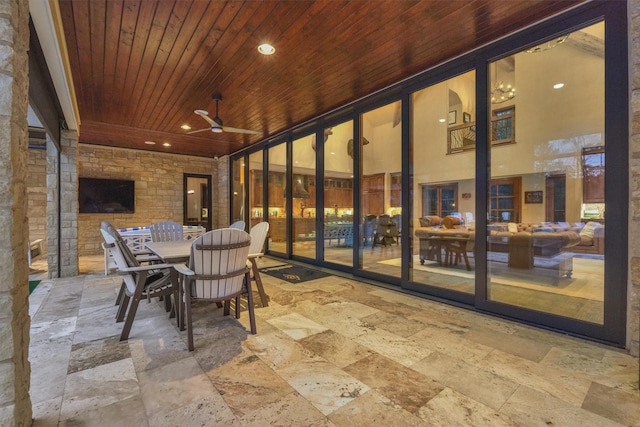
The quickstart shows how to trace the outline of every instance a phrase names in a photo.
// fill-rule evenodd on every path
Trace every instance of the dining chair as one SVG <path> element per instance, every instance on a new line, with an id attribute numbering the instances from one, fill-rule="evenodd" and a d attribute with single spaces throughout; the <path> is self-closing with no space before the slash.
<path id="1" fill-rule="evenodd" d="M 189 266 L 181 264 L 173 266 L 179 274 L 179 296 L 180 306 L 178 310 L 180 318 L 180 329 L 184 330 L 186 315 L 186 327 L 188 335 L 188 351 L 193 351 L 194 347 L 191 304 L 195 300 L 204 300 L 217 303 L 224 302 L 224 314 L 229 315 L 230 300 L 235 298 L 235 312 L 236 318 L 240 318 L 240 296 L 246 293 L 251 333 L 255 334 L 256 330 L 253 299 L 250 280 L 250 270 L 247 265 L 251 236 L 243 230 L 224 228 L 210 231 L 195 239 L 192 245 Z"/>
<path id="2" fill-rule="evenodd" d="M 230 225 L 229 228 L 236 229 L 245 230 L 245 226 L 246 226 L 245 222 L 241 220 L 238 220 Z"/>
<path id="3" fill-rule="evenodd" d="M 165 221 L 163 222 L 157 222 L 151 225 L 150 228 L 151 240 L 154 242 L 168 241 L 183 240 L 183 226 L 175 222 L 169 221 Z"/>
<path id="4" fill-rule="evenodd" d="M 364 221 L 363 234 L 362 239 L 363 237 L 363 244 L 366 246 L 369 242 L 373 243 L 374 238 L 377 225 L 377 215 L 370 214 L 365 217 Z"/>
<path id="5" fill-rule="evenodd" d="M 257 263 L 257 260 L 264 255 L 264 246 L 268 235 L 269 227 L 269 223 L 264 221 L 255 225 L 250 229 L 251 243 L 248 256 L 251 269 L 251 279 L 255 281 L 263 307 L 268 307 L 268 297 L 265 293 Z"/>
<path id="6" fill-rule="evenodd" d="M 174 284 L 177 278 L 171 264 L 156 264 L 142 265 L 129 248 L 113 226 L 104 220 L 100 230 L 105 241 L 105 245 L 111 250 L 116 266 L 118 274 L 124 278 L 116 302 L 119 307 L 116 317 L 116 322 L 125 322 L 120 338 L 121 342 L 128 339 L 139 303 L 143 299 L 150 300 L 155 297 L 163 297 L 167 311 L 171 311 L 172 315 L 175 314 L 175 304 L 171 306 L 171 295 L 177 301 L 177 288 Z"/>

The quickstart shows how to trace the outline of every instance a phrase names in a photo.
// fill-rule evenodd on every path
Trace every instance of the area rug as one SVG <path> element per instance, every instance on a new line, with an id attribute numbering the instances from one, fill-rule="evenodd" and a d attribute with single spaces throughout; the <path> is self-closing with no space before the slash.
<path id="1" fill-rule="evenodd" d="M 495 275 L 491 278 L 492 283 L 529 289 L 598 301 L 604 301 L 603 282 L 603 261 L 590 259 L 574 258 L 573 263 L 573 275 L 571 279 L 562 278 L 554 284 L 548 277 L 542 277 L 532 273 L 539 270 L 516 270 L 506 268 L 506 262 L 501 270 L 500 254 L 495 254 L 493 266 Z M 469 280 L 470 284 L 476 279 L 474 271 L 466 271 L 463 263 L 458 267 L 443 267 L 436 262 L 427 260 L 424 265 L 420 264 L 418 255 L 414 255 L 414 261 L 413 266 L 414 270 L 419 270 L 434 274 L 448 275 Z M 402 259 L 396 258 L 378 262 L 382 264 L 399 267 Z M 473 267 L 473 257 L 469 258 Z"/>
<path id="2" fill-rule="evenodd" d="M 33 291 L 41 281 L 39 280 L 32 280 L 34 281 L 29 281 L 29 293 L 30 295 Z"/>
<path id="3" fill-rule="evenodd" d="M 259 270 L 260 272 L 286 281 L 290 283 L 295 284 L 330 276 L 330 274 L 321 271 L 300 266 L 288 265 L 279 266 L 264 268 Z"/>

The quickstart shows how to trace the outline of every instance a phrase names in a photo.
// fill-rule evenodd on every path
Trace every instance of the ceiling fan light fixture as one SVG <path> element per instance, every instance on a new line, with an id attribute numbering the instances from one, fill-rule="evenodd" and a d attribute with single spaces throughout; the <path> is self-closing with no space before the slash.
<path id="1" fill-rule="evenodd" d="M 261 54 L 266 55 L 273 55 L 271 54 L 275 53 L 275 48 L 271 45 L 267 43 L 264 43 L 258 46 L 258 50 Z"/>
<path id="2" fill-rule="evenodd" d="M 222 127 L 211 127 L 212 132 L 217 133 L 222 133 L 223 131 Z"/>

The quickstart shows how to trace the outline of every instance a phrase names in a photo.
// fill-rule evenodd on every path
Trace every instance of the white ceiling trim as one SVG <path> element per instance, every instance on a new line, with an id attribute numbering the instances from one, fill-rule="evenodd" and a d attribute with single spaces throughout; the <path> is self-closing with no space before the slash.
<path id="1" fill-rule="evenodd" d="M 29 0 L 30 13 L 54 86 L 68 129 L 73 130 L 78 130 L 80 120 L 70 67 L 68 61 L 67 48 L 62 29 L 59 8 L 57 0 Z"/>

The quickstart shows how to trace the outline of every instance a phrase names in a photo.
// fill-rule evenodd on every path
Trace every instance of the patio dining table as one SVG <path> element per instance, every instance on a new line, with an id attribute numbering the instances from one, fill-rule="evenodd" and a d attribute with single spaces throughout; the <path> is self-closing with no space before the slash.
<path id="1" fill-rule="evenodd" d="M 193 243 L 193 240 L 177 240 L 175 241 L 151 242 L 146 242 L 145 246 L 152 252 L 165 262 L 168 263 L 180 263 L 188 261 L 190 255 L 191 247 Z"/>

